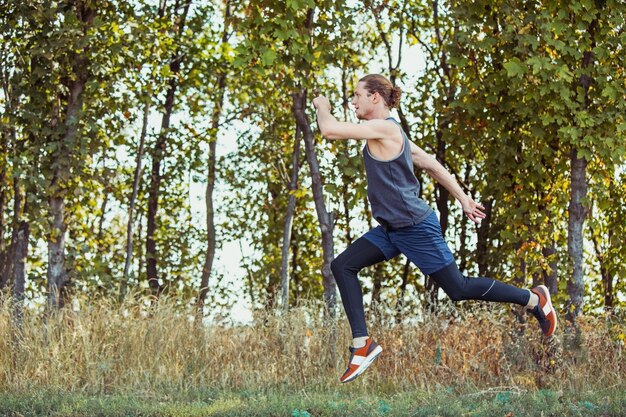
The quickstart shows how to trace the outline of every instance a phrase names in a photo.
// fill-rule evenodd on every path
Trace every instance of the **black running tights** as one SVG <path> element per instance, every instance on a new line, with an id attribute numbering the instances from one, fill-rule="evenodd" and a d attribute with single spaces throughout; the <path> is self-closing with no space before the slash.
<path id="1" fill-rule="evenodd" d="M 368 335 L 365 319 L 362 291 L 357 275 L 360 270 L 364 268 L 386 260 L 384 254 L 370 241 L 362 237 L 353 243 L 332 262 L 331 266 L 342 300 L 345 311 L 351 327 L 353 337 L 360 337 Z M 461 274 L 455 262 L 429 275 L 436 282 L 453 301 L 469 300 L 469 299 L 489 301 L 515 303 L 523 306 L 527 305 L 530 298 L 530 292 L 490 278 L 470 278 Z"/>

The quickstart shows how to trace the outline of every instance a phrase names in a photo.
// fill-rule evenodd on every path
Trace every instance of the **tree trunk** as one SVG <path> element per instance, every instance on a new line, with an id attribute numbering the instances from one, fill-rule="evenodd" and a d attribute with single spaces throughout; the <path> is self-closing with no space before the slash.
<path id="1" fill-rule="evenodd" d="M 293 283 L 293 290 L 295 298 L 294 303 L 297 303 L 300 297 L 300 293 L 299 290 L 301 282 L 300 274 L 298 273 L 299 251 L 299 247 L 297 243 L 297 235 L 292 237 L 291 244 L 292 257 L 291 262 L 291 277 L 290 279 Z"/>
<path id="2" fill-rule="evenodd" d="M 10 247 L 6 245 L 5 236 L 7 226 L 5 216 L 7 201 L 7 195 L 9 184 L 7 176 L 7 170 L 9 151 L 9 147 L 15 145 L 15 130 L 11 123 L 4 123 L 0 129 L 1 140 L 0 143 L 0 292 L 6 284 L 5 271 L 10 261 L 8 254 Z M 4 115 L 10 117 L 12 113 L 12 100 L 10 74 L 8 69 L 5 70 L 4 53 L 0 57 L 0 74 L 5 103 Z"/>
<path id="3" fill-rule="evenodd" d="M 53 196 L 49 198 L 50 214 L 52 218 L 48 240 L 48 270 L 47 274 L 48 284 L 48 307 L 50 311 L 57 309 L 62 307 L 62 293 L 67 281 L 67 273 L 65 267 L 65 235 L 66 231 L 65 202 L 63 196 Z"/>
<path id="4" fill-rule="evenodd" d="M 147 134 L 148 119 L 150 107 L 149 99 L 147 99 L 144 105 L 142 126 L 137 153 L 131 196 L 129 201 L 128 218 L 126 230 L 126 252 L 123 278 L 120 287 L 120 299 L 123 299 L 126 295 L 133 252 L 133 224 L 137 197 L 143 169 L 142 164 L 145 142 Z"/>
<path id="5" fill-rule="evenodd" d="M 606 265 L 605 254 L 601 247 L 600 243 L 593 230 L 591 230 L 592 234 L 592 241 L 596 258 L 600 267 L 605 312 L 609 313 L 613 312 L 615 297 L 613 278 Z M 610 229 L 607 234 L 607 241 L 611 241 L 613 237 L 613 233 Z"/>
<path id="6" fill-rule="evenodd" d="M 461 230 L 459 236 L 460 244 L 460 248 L 458 253 L 459 261 L 459 270 L 464 273 L 467 269 L 467 266 L 469 262 L 469 258 L 470 252 L 467 247 L 468 233 L 468 218 L 462 214 L 460 222 L 460 228 Z M 464 181 L 466 185 L 469 182 L 471 169 L 470 163 L 466 161 L 465 172 Z"/>
<path id="7" fill-rule="evenodd" d="M 489 230 L 491 225 L 491 221 L 493 206 L 493 200 L 489 200 L 484 204 L 486 217 L 481 222 L 477 232 L 477 261 L 480 276 L 490 276 L 488 259 L 489 249 L 488 243 L 489 241 Z"/>
<path id="8" fill-rule="evenodd" d="M 13 275 L 13 263 L 15 247 L 17 240 L 18 227 L 16 222 L 14 219 L 11 238 L 8 244 L 0 255 L 2 258 L 2 267 L 0 271 L 0 290 L 4 289 L 10 282 Z M 14 197 L 14 207 L 21 207 L 21 195 L 16 194 Z M 16 183 L 14 178 L 14 190 Z"/>
<path id="9" fill-rule="evenodd" d="M 450 192 L 440 184 L 436 182 L 435 187 L 437 192 L 436 205 L 439 212 L 439 220 L 443 238 L 445 240 L 449 219 L 449 208 L 448 204 Z M 443 124 L 438 127 L 436 132 L 437 140 L 437 158 L 441 164 L 445 166 L 446 162 L 446 149 L 445 144 L 442 138 L 444 129 L 447 128 L 447 124 Z M 432 308 L 436 308 L 437 304 L 439 286 L 428 274 L 426 277 L 425 287 L 428 291 L 427 298 L 429 301 Z"/>
<path id="10" fill-rule="evenodd" d="M 0 292 L 4 287 L 7 282 L 3 279 L 4 271 L 9 260 L 7 256 L 8 247 L 7 247 L 5 239 L 6 227 L 5 215 L 7 200 L 7 188 L 9 187 L 9 183 L 7 180 L 7 172 L 6 168 L 7 164 L 8 133 L 6 136 L 3 128 L 2 131 L 2 142 L 0 146 L 0 194 Z"/>
<path id="11" fill-rule="evenodd" d="M 288 271 L 289 259 L 289 250 L 291 242 L 291 237 L 292 223 L 296 207 L 296 197 L 294 193 L 298 188 L 298 174 L 300 166 L 300 132 L 298 131 L 296 135 L 294 146 L 294 151 L 292 161 L 292 169 L 290 181 L 288 188 L 289 196 L 284 228 L 281 252 L 281 299 L 282 309 L 286 311 L 289 306 L 289 275 Z"/>
<path id="12" fill-rule="evenodd" d="M 601 266 L 601 273 L 603 286 L 604 300 L 604 308 L 605 312 L 612 314 L 614 312 L 615 302 L 615 294 L 612 275 L 608 272 L 607 267 Z"/>
<path id="13" fill-rule="evenodd" d="M 13 260 L 13 289 L 12 293 L 14 302 L 14 308 L 13 313 L 15 322 L 20 326 L 22 322 L 22 315 L 23 309 L 25 284 L 26 278 L 25 267 L 28 254 L 28 249 L 30 233 L 30 225 L 25 219 L 19 222 Z"/>
<path id="14" fill-rule="evenodd" d="M 582 314 L 584 291 L 584 223 L 588 209 L 584 206 L 587 194 L 588 184 L 586 173 L 588 161 L 583 157 L 579 157 L 577 145 L 572 145 L 570 156 L 570 166 L 571 180 L 570 201 L 568 209 L 569 216 L 568 221 L 568 250 L 573 266 L 573 270 L 567 285 L 569 299 L 566 317 L 575 328 L 576 318 Z M 585 72 L 580 78 L 579 83 L 584 93 L 584 109 L 589 108 L 589 99 L 588 94 L 592 79 L 587 73 L 594 61 L 594 54 L 591 49 L 583 53 L 582 67 Z M 595 48 L 595 32 L 599 23 L 597 18 L 590 23 L 588 30 L 591 40 L 591 48 Z"/>
<path id="15" fill-rule="evenodd" d="M 208 283 L 210 275 L 212 271 L 216 248 L 216 228 L 215 228 L 213 196 L 215 187 L 217 158 L 216 157 L 217 134 L 223 105 L 226 86 L 226 74 L 220 74 L 218 81 L 218 98 L 215 105 L 212 117 L 211 137 L 209 144 L 208 172 L 207 179 L 207 185 L 205 193 L 207 235 L 207 248 L 202 272 L 200 288 L 197 303 L 198 310 L 201 311 L 204 305 L 208 288 Z"/>
<path id="16" fill-rule="evenodd" d="M 55 167 L 53 173 L 48 200 L 49 204 L 49 213 L 51 220 L 50 229 L 48 237 L 48 268 L 47 272 L 48 286 L 48 297 L 47 304 L 49 310 L 61 308 L 63 303 L 62 297 L 68 278 L 65 266 L 65 236 L 67 224 L 65 209 L 65 186 L 63 178 L 70 177 L 70 167 L 72 163 L 69 146 L 75 142 L 78 131 L 80 113 L 83 105 L 83 95 L 88 78 L 88 58 L 83 50 L 77 52 L 71 51 L 72 72 L 73 76 L 64 82 L 68 91 L 67 102 L 63 122 L 66 131 L 60 140 L 61 145 L 59 150 L 55 153 L 51 166 Z M 83 35 L 86 36 L 88 30 L 93 24 L 97 11 L 86 2 L 76 2 L 75 7 L 77 18 L 83 23 Z"/>
<path id="17" fill-rule="evenodd" d="M 383 277 L 384 265 L 382 262 L 375 265 L 374 268 L 372 291 L 371 305 L 374 306 L 380 303 L 381 299 L 381 294 Z"/>
<path id="18" fill-rule="evenodd" d="M 293 113 L 296 120 L 297 128 L 302 132 L 305 144 L 305 150 L 312 181 L 312 188 L 314 200 L 322 237 L 323 264 L 322 271 L 324 294 L 324 299 L 328 313 L 331 317 L 335 317 L 336 303 L 336 286 L 330 265 L 334 257 L 333 230 L 333 223 L 332 214 L 327 211 L 324 201 L 322 179 L 319 170 L 319 165 L 313 135 L 308 117 L 305 112 L 306 100 L 306 89 L 293 94 Z"/>
<path id="19" fill-rule="evenodd" d="M 257 303 L 255 296 L 255 282 L 254 275 L 250 268 L 249 263 L 248 265 L 246 257 L 244 254 L 243 246 L 240 239 L 239 242 L 239 247 L 242 258 L 241 262 L 242 268 L 244 268 L 246 272 L 246 287 L 251 304 L 251 308 L 254 312 Z"/>
<path id="20" fill-rule="evenodd" d="M 5 257 L 5 261 L 0 278 L 0 289 L 4 288 L 9 282 L 14 281 L 14 268 L 16 256 L 15 256 L 18 238 L 19 236 L 19 226 L 21 219 L 22 213 L 23 197 L 19 177 L 15 176 L 13 178 L 13 189 L 14 193 L 13 206 L 13 215 L 11 239 L 8 247 L 4 255 Z"/>
<path id="21" fill-rule="evenodd" d="M 568 227 L 568 252 L 571 258 L 573 265 L 573 272 L 567 284 L 567 289 L 570 299 L 570 303 L 571 307 L 568 311 L 567 317 L 574 325 L 576 317 L 582 314 L 583 299 L 584 293 L 584 272 L 583 268 L 584 260 L 583 233 L 583 225 L 586 214 L 586 209 L 583 205 L 583 201 L 586 197 L 588 184 L 587 185 L 586 173 L 587 161 L 583 158 L 577 156 L 577 148 L 573 146 L 571 153 L 571 197 L 568 212 L 569 212 Z"/>
<path id="22" fill-rule="evenodd" d="M 542 255 L 547 259 L 551 258 L 548 262 L 548 270 L 544 269 L 542 270 L 544 284 L 548 287 L 550 294 L 554 295 L 558 293 L 558 268 L 556 256 L 556 249 L 555 242 L 553 241 L 547 246 L 542 249 Z"/>
<path id="23" fill-rule="evenodd" d="M 211 122 L 211 135 L 209 143 L 209 156 L 208 161 L 207 184 L 205 194 L 207 237 L 207 246 L 201 278 L 200 288 L 197 301 L 197 307 L 200 314 L 204 306 L 208 289 L 209 279 L 212 271 L 216 248 L 216 238 L 215 217 L 213 200 L 213 196 L 215 187 L 217 159 L 216 154 L 217 137 L 220 119 L 222 115 L 227 80 L 227 76 L 226 72 L 222 72 L 218 75 L 217 84 L 217 99 L 215 100 Z M 225 5 L 224 22 L 224 27 L 221 40 L 222 44 L 226 44 L 229 38 L 230 6 L 230 2 L 227 0 Z"/>
<path id="24" fill-rule="evenodd" d="M 102 253 L 106 250 L 106 246 L 103 243 L 103 235 L 105 227 L 106 216 L 106 212 L 109 201 L 109 198 L 111 193 L 111 189 L 108 184 L 104 189 L 104 197 L 100 209 L 98 225 L 98 229 L 96 241 L 97 241 L 96 246 L 97 251 L 100 255 Z"/>
<path id="25" fill-rule="evenodd" d="M 410 268 L 410 262 L 407 258 L 403 270 L 402 279 L 396 305 L 396 323 L 399 324 L 401 323 L 403 315 L 404 299 L 406 292 L 406 288 L 408 284 Z"/>
<path id="26" fill-rule="evenodd" d="M 174 104 L 175 97 L 178 87 L 178 76 L 183 58 L 179 47 L 171 57 L 170 66 L 171 75 L 168 85 L 161 124 L 161 129 L 153 151 L 152 160 L 151 180 L 149 188 L 146 246 L 146 269 L 149 286 L 153 295 L 158 297 L 164 286 L 159 281 L 157 264 L 158 258 L 155 236 L 157 225 L 158 202 L 160 194 L 160 186 L 162 178 L 161 171 L 161 164 L 167 153 L 167 141 Z M 178 29 L 178 37 L 180 38 L 184 30 L 186 18 L 192 0 L 185 2 L 182 15 L 173 15 L 174 19 L 179 20 Z M 159 12 L 162 18 L 165 13 L 165 0 L 162 0 Z M 178 0 L 174 7 L 175 14 L 180 7 Z"/>
<path id="27" fill-rule="evenodd" d="M 20 178 L 15 176 L 13 180 L 14 197 L 13 220 L 13 234 L 11 242 L 11 252 L 10 267 L 13 283 L 12 295 L 14 300 L 13 313 L 14 321 L 20 329 L 22 321 L 24 302 L 24 295 L 26 279 L 26 265 L 28 254 L 30 231 L 30 223 L 25 219 L 29 209 L 29 195 L 36 194 L 36 185 L 32 182 L 28 185 L 23 194 Z M 34 172 L 38 171 L 38 165 L 37 161 L 30 161 L 34 163 Z"/>
<path id="28" fill-rule="evenodd" d="M 345 238 L 348 246 L 354 241 L 350 224 L 351 220 L 349 198 L 349 191 L 351 188 L 353 183 L 353 179 L 346 175 L 344 170 L 341 177 L 342 185 L 341 193 L 343 208 L 343 213 L 345 221 Z M 343 117 L 345 121 L 349 119 L 348 113 L 349 111 L 350 99 L 348 91 L 348 75 L 346 69 L 347 64 L 344 60 L 342 67 L 341 84 Z M 346 153 L 348 152 L 351 146 L 348 140 L 342 144 L 345 146 Z"/>
<path id="29" fill-rule="evenodd" d="M 174 98 L 177 87 L 177 82 L 175 78 L 172 78 L 169 83 L 169 87 L 166 97 L 164 114 L 163 114 L 160 133 L 155 146 L 152 158 L 151 182 L 149 188 L 147 223 L 146 250 L 146 269 L 149 286 L 153 295 L 158 297 L 162 288 L 158 276 L 157 260 L 158 260 L 155 236 L 157 220 L 158 203 L 160 192 L 160 186 L 162 178 L 161 173 L 161 163 L 165 156 L 168 130 L 170 125 L 170 120 L 173 109 Z"/>
<path id="30" fill-rule="evenodd" d="M 349 192 L 351 185 L 347 177 L 342 175 L 342 203 L 344 208 L 345 230 L 345 237 L 347 245 L 351 245 L 354 240 L 350 223 L 351 223 L 351 219 L 349 199 Z"/>

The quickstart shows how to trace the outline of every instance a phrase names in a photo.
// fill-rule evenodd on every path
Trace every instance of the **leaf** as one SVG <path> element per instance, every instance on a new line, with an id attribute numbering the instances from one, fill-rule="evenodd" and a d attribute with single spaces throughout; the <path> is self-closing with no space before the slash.
<path id="1" fill-rule="evenodd" d="M 571 82 L 573 79 L 574 74 L 570 70 L 567 65 L 562 65 L 557 72 L 557 73 L 559 77 L 567 82 Z"/>
<path id="2" fill-rule="evenodd" d="M 272 49 L 266 49 L 261 56 L 262 63 L 266 66 L 271 66 L 274 62 L 275 61 L 277 56 L 276 52 Z"/>
<path id="3" fill-rule="evenodd" d="M 577 157 L 579 158 L 583 158 L 587 161 L 591 161 L 593 159 L 593 155 L 591 151 L 589 149 L 585 148 L 578 148 L 577 151 Z"/>
<path id="4" fill-rule="evenodd" d="M 469 61 L 468 59 L 460 56 L 453 56 L 448 59 L 448 63 L 451 65 L 461 68 L 465 67 L 468 63 Z"/>
<path id="5" fill-rule="evenodd" d="M 560 35 L 567 27 L 567 26 L 563 21 L 559 20 L 555 20 L 550 24 L 550 28 L 552 29 L 555 34 Z"/>
<path id="6" fill-rule="evenodd" d="M 545 136 L 545 131 L 539 126 L 532 126 L 531 129 L 532 134 L 536 137 L 539 138 L 544 138 Z"/>
<path id="7" fill-rule="evenodd" d="M 617 90 L 612 86 L 610 85 L 606 85 L 601 94 L 603 96 L 601 97 L 606 97 L 614 101 L 617 100 L 618 94 Z"/>
<path id="8" fill-rule="evenodd" d="M 503 64 L 504 67 L 507 71 L 507 75 L 512 78 L 524 75 L 526 71 L 526 66 L 517 58 L 515 58 Z"/>

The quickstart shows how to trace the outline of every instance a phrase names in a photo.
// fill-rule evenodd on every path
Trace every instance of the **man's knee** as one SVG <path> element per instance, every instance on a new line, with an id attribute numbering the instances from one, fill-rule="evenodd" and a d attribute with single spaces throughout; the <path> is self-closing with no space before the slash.
<path id="1" fill-rule="evenodd" d="M 332 271 L 335 278 L 335 280 L 340 279 L 341 279 L 343 274 L 344 268 L 344 262 L 341 255 L 340 255 L 331 261 L 331 271 Z"/>
<path id="2" fill-rule="evenodd" d="M 453 302 L 458 302 L 468 299 L 467 288 L 467 278 L 461 274 L 455 264 L 453 264 L 431 275 L 431 276 L 439 285 Z"/>
<path id="3" fill-rule="evenodd" d="M 344 278 L 346 274 L 352 275 L 353 274 L 358 274 L 361 268 L 355 265 L 354 260 L 350 256 L 346 256 L 346 254 L 342 253 L 331 262 L 331 270 L 336 280 L 340 280 Z"/>
<path id="4" fill-rule="evenodd" d="M 459 288 L 456 288 L 452 289 L 447 289 L 449 290 L 444 289 L 444 290 L 451 300 L 455 302 L 459 302 L 467 299 L 467 297 L 465 293 Z"/>

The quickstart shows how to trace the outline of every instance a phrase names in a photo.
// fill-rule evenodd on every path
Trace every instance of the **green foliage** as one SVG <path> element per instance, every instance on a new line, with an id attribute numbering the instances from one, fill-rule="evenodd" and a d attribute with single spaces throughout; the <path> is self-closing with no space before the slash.
<path id="1" fill-rule="evenodd" d="M 593 167 L 597 163 L 610 167 L 623 164 L 623 146 L 617 145 L 623 104 L 611 100 L 615 82 L 610 73 L 623 80 L 623 54 L 617 59 L 620 50 L 618 30 L 614 26 L 617 3 L 574 2 L 564 9 L 554 3 L 497 3 L 480 7 L 459 4 L 451 10 L 459 26 L 461 44 L 451 45 L 451 51 L 457 63 L 470 57 L 468 70 L 463 73 L 463 91 L 456 104 L 459 124 L 472 127 L 468 133 L 481 140 L 481 153 L 487 157 L 482 170 L 486 187 L 481 194 L 494 200 L 498 209 L 494 221 L 499 235 L 491 235 L 500 253 L 510 253 L 509 262 L 522 256 L 529 274 L 536 275 L 547 271 L 548 260 L 541 249 L 556 244 L 559 270 L 567 271 L 565 252 L 566 210 L 569 184 L 568 171 L 569 151 L 571 146 L 577 146 L 579 156 L 585 157 Z M 593 80 L 588 95 L 584 95 L 579 83 L 585 76 Z M 593 51 L 595 59 L 589 67 L 582 65 L 585 51 Z M 595 32 L 591 24 L 595 19 L 600 23 Z M 590 171 L 593 176 L 598 170 L 592 167 Z"/>

